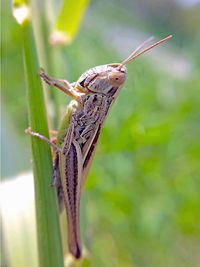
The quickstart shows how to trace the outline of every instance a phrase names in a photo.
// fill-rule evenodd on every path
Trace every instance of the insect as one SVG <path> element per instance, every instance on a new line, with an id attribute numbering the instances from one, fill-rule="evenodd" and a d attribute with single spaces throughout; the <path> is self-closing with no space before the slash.
<path id="1" fill-rule="evenodd" d="M 53 170 L 53 182 L 52 186 L 56 186 L 60 210 L 65 206 L 67 216 L 68 228 L 68 242 L 69 252 L 77 259 L 81 257 L 81 246 L 79 220 L 80 196 L 93 159 L 103 124 L 112 105 L 123 86 L 126 79 L 126 64 L 159 44 L 164 42 L 172 37 L 171 35 L 140 52 L 138 51 L 153 39 L 150 38 L 142 44 L 127 58 L 121 63 L 117 63 L 98 66 L 90 69 L 81 75 L 77 82 L 71 84 L 65 80 L 59 80 L 48 77 L 42 68 L 39 74 L 45 82 L 58 88 L 73 98 L 69 105 L 65 116 L 61 124 L 56 143 L 52 142 L 44 136 L 32 131 L 29 127 L 26 132 L 45 141 L 55 150 L 55 154 Z"/>

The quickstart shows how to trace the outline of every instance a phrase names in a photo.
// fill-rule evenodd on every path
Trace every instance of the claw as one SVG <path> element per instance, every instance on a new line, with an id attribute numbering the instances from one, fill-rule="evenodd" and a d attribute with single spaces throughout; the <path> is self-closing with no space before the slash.
<path id="1" fill-rule="evenodd" d="M 53 86 L 53 82 L 51 82 L 49 77 L 45 74 L 45 70 L 42 68 L 40 68 L 40 72 L 37 74 L 42 78 L 43 78 L 44 81 L 51 86 L 52 84 Z"/>
<path id="2" fill-rule="evenodd" d="M 44 68 L 40 67 L 40 71 L 44 73 L 45 73 L 45 72 Z"/>
<path id="3" fill-rule="evenodd" d="M 36 73 L 40 76 L 43 77 L 44 74 L 45 76 L 45 71 L 41 66 L 40 71 L 40 72 Z"/>
<path id="4" fill-rule="evenodd" d="M 25 130 L 25 134 L 29 134 L 31 130 L 31 128 L 29 127 Z"/>

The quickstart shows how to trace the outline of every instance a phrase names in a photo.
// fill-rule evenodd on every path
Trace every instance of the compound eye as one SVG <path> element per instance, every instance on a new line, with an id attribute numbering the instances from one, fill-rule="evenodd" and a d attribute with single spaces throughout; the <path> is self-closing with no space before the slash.
<path id="1" fill-rule="evenodd" d="M 119 86 L 123 84 L 126 78 L 126 74 L 121 72 L 114 72 L 116 73 L 111 73 L 109 76 L 109 81 L 110 85 L 115 86 Z"/>

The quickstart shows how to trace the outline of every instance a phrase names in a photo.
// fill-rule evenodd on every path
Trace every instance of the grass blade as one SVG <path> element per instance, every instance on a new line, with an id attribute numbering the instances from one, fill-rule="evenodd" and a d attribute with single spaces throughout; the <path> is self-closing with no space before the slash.
<path id="1" fill-rule="evenodd" d="M 56 25 L 56 31 L 52 34 L 51 39 L 51 43 L 54 44 L 67 44 L 71 43 L 77 32 L 82 19 L 89 0 L 79 0 L 75 1 L 71 0 L 65 0 L 63 4 L 63 6 L 57 20 Z"/>
<path id="2" fill-rule="evenodd" d="M 58 210 L 55 189 L 50 189 L 48 185 L 52 182 L 52 165 L 51 152 L 49 146 L 40 140 L 31 137 L 34 176 L 35 192 L 36 215 L 37 223 L 38 252 L 39 256 L 39 263 L 41 267 L 47 266 L 50 267 L 63 267 L 63 259 L 58 214 Z M 29 114 L 29 122 L 32 130 L 49 137 L 42 86 L 40 79 L 37 74 L 39 67 L 32 26 L 29 17 L 30 10 L 26 0 L 26 2 L 20 1 L 15 1 L 13 9 L 13 14 L 20 25 L 22 30 L 23 44 L 25 68 L 27 81 Z"/>

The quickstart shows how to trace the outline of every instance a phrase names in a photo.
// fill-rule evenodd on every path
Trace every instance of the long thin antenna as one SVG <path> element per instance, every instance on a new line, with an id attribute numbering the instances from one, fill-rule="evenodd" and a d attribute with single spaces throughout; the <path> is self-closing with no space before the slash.
<path id="1" fill-rule="evenodd" d="M 121 63 L 118 69 L 120 70 L 122 67 L 134 59 L 138 57 L 154 47 L 168 40 L 174 36 L 171 35 L 157 42 L 146 49 L 142 51 L 136 55 L 135 55 L 141 48 L 142 47 L 147 43 L 148 43 L 151 38 L 152 40 L 152 37 L 150 38 L 141 45 L 126 59 Z"/>
<path id="2" fill-rule="evenodd" d="M 126 62 L 127 62 L 141 49 L 148 43 L 154 39 L 153 35 L 152 37 L 149 38 L 145 41 L 132 52 L 121 64 L 120 67 L 122 64 L 122 66 L 126 64 Z"/>

